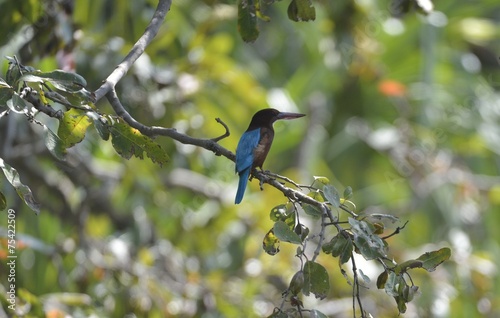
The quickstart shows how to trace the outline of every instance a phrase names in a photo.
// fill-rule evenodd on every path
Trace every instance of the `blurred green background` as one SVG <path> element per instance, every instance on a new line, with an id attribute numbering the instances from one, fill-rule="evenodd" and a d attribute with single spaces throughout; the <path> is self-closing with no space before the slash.
<path id="1" fill-rule="evenodd" d="M 316 21 L 296 23 L 287 18 L 288 2 L 262 3 L 262 10 L 272 21 L 259 23 L 260 37 L 253 43 L 243 43 L 237 31 L 237 7 L 233 2 L 175 0 L 158 35 L 116 89 L 124 105 L 141 123 L 175 128 L 197 138 L 214 138 L 225 131 L 214 119 L 219 116 L 229 127 L 232 135 L 219 143 L 233 152 L 252 115 L 263 107 L 306 113 L 305 119 L 274 124 L 277 134 L 264 168 L 287 176 L 302 184 L 310 184 L 315 176 L 326 176 L 340 188 L 351 186 L 359 213 L 387 213 L 409 222 L 402 233 L 390 239 L 390 254 L 399 260 L 418 256 L 423 252 L 446 246 L 452 248 L 452 258 L 432 273 L 415 270 L 412 277 L 422 294 L 410 304 L 404 317 L 498 317 L 500 313 L 500 281 L 497 265 L 500 261 L 500 93 L 500 7 L 496 0 L 470 1 L 436 1 L 434 11 L 425 16 L 414 11 L 394 18 L 389 1 L 316 1 Z M 16 211 L 17 256 L 16 279 L 19 312 L 35 317 L 260 317 L 269 315 L 281 302 L 281 293 L 299 267 L 294 245 L 282 243 L 280 253 L 273 257 L 262 252 L 262 238 L 272 226 L 269 216 L 270 209 L 286 200 L 281 193 L 266 184 L 261 192 L 257 181 L 252 181 L 241 205 L 233 205 L 237 182 L 232 162 L 211 152 L 164 138 L 156 138 L 167 150 L 172 160 L 161 168 L 147 159 L 124 160 L 116 154 L 110 142 L 102 141 L 91 128 L 83 142 L 69 150 L 67 162 L 57 162 L 44 147 L 40 127 L 27 122 L 26 117 L 12 113 L 0 121 L 0 158 L 19 171 L 22 182 L 30 187 L 43 209 L 38 217 L 24 205 L 8 182 L 1 178 L 1 191 L 7 198 L 7 207 Z M 74 70 L 86 78 L 89 90 L 96 90 L 142 34 L 156 8 L 156 1 L 46 1 L 0 1 L 0 56 L 17 55 L 21 63 L 45 71 L 60 68 Z M 338 261 L 325 254 L 317 260 L 329 270 L 332 288 L 326 300 L 303 299 L 307 308 L 317 308 L 330 317 L 352 317 L 352 290 L 338 269 Z M 375 317 L 399 317 L 394 300 L 374 285 L 381 268 L 359 258 L 358 265 L 372 280 L 362 292 L 365 309 Z M 0 297 L 4 310 L 0 316 L 11 315 L 7 308 L 7 211 L 0 211 Z M 104 99 L 96 105 L 104 113 L 113 111 Z M 52 127 L 58 122 L 39 114 L 37 118 Z M 7 68 L 7 60 L 2 61 L 2 77 Z"/>

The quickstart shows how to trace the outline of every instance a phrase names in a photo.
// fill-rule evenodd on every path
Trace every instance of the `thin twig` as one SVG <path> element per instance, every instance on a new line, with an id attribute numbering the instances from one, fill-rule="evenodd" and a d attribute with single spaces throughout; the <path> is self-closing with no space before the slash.
<path id="1" fill-rule="evenodd" d="M 224 127 L 226 131 L 225 132 L 224 134 L 218 137 L 210 139 L 213 140 L 211 141 L 217 142 L 225 138 L 230 136 L 230 131 L 227 125 L 219 118 L 215 118 L 216 121 Z"/>
<path id="2" fill-rule="evenodd" d="M 402 231 L 408 223 L 410 221 L 406 221 L 403 225 L 404 226 L 399 227 L 399 225 L 394 232 L 384 237 L 381 237 L 381 239 L 385 239 L 384 240 L 393 236 L 400 233 L 401 229 Z"/>

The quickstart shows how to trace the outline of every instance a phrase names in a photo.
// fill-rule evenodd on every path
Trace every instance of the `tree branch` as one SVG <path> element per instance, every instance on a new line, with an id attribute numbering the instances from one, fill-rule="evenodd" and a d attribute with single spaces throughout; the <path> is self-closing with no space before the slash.
<path id="1" fill-rule="evenodd" d="M 123 78 L 130 68 L 135 62 L 144 52 L 146 48 L 156 35 L 164 20 L 167 13 L 170 9 L 172 0 L 159 0 L 158 5 L 152 18 L 143 35 L 139 39 L 125 58 L 108 77 L 105 81 L 95 92 L 95 101 L 99 100 L 107 94 L 110 90 L 114 88 L 119 81 Z"/>

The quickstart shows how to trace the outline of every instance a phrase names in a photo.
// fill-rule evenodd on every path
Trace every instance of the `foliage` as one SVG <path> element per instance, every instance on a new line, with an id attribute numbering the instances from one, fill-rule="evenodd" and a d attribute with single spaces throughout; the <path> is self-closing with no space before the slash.
<path id="1" fill-rule="evenodd" d="M 253 181 L 241 206 L 233 206 L 236 179 L 233 165 L 224 154 L 171 140 L 131 126 L 105 99 L 95 102 L 92 94 L 125 57 L 146 28 L 158 1 L 3 1 L 0 6 L 5 18 L 0 21 L 0 56 L 13 56 L 2 65 L 4 78 L 0 85 L 0 154 L 2 170 L 0 196 L 0 278 L 2 310 L 9 307 L 8 256 L 9 247 L 8 216 L 16 215 L 16 313 L 20 316 L 163 316 L 279 317 L 309 315 L 315 317 L 361 315 L 363 311 L 377 317 L 398 317 L 400 311 L 417 317 L 498 316 L 499 276 L 496 269 L 500 194 L 498 160 L 498 61 L 497 2 L 439 1 L 431 11 L 427 1 L 243 1 L 233 4 L 205 0 L 173 2 L 163 26 L 142 56 L 116 86 L 116 94 L 132 118 L 151 127 L 170 127 L 168 133 L 183 133 L 202 141 L 221 134 L 221 125 L 212 120 L 217 116 L 231 129 L 231 136 L 217 141 L 223 147 L 232 150 L 254 111 L 268 106 L 307 113 L 308 122 L 276 125 L 276 138 L 265 168 L 285 173 L 290 179 L 256 173 L 266 183 L 262 193 Z M 283 199 L 283 193 L 298 195 Z"/>

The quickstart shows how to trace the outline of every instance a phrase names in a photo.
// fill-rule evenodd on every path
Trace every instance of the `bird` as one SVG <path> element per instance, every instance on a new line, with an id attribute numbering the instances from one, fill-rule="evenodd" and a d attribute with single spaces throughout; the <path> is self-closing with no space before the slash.
<path id="1" fill-rule="evenodd" d="M 235 199 L 235 204 L 239 204 L 243 198 L 251 170 L 257 167 L 261 169 L 269 151 L 274 137 L 273 122 L 283 119 L 288 120 L 302 117 L 306 114 L 286 112 L 281 112 L 272 108 L 267 108 L 258 111 L 253 116 L 247 130 L 244 132 L 239 141 L 236 150 L 235 171 L 239 176 L 238 188 Z"/>

